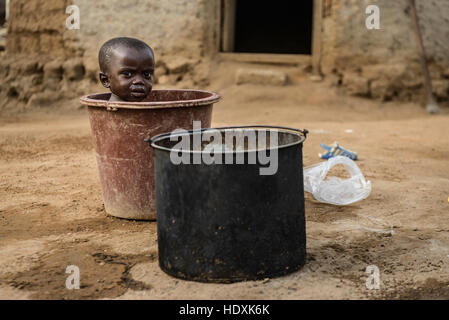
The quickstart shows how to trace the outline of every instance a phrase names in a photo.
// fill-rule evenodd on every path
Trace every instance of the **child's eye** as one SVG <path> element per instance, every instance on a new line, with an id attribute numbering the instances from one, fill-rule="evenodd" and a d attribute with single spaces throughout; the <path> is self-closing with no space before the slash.
<path id="1" fill-rule="evenodd" d="M 131 77 L 132 73 L 131 75 L 131 72 L 127 71 L 125 71 L 121 73 L 126 77 Z"/>
<path id="2" fill-rule="evenodd" d="M 152 73 L 148 71 L 144 71 L 143 73 L 144 77 L 149 79 L 150 77 L 151 79 Z"/>

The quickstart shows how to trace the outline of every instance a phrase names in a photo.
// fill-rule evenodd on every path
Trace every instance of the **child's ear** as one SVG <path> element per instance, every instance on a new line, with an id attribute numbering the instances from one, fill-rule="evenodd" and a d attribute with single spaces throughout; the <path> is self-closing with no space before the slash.
<path id="1" fill-rule="evenodd" d="M 109 88 L 110 88 L 110 83 L 109 78 L 105 73 L 101 72 L 100 71 L 99 76 L 100 81 L 104 87 Z"/>

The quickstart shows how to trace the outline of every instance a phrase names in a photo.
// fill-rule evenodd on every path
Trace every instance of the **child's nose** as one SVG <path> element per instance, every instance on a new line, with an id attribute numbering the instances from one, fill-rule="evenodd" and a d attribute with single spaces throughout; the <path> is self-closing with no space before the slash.
<path id="1" fill-rule="evenodd" d="M 142 76 L 138 75 L 136 75 L 133 80 L 133 84 L 142 84 L 144 83 L 143 78 Z"/>

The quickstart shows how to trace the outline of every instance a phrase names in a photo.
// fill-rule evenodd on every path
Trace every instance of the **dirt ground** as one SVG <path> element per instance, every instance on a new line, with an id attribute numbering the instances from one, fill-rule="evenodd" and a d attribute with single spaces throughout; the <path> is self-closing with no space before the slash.
<path id="1" fill-rule="evenodd" d="M 30 114 L 1 117 L 0 126 L 0 299 L 315 299 L 449 299 L 449 109 L 446 105 L 439 116 L 429 116 L 418 104 L 384 103 L 346 96 L 328 84 L 311 82 L 308 78 L 292 74 L 292 84 L 284 87 L 268 87 L 253 85 L 234 86 L 231 79 L 217 80 L 208 88 L 222 93 L 223 100 L 215 106 L 212 125 L 267 124 L 307 128 L 310 132 L 303 149 L 305 166 L 319 162 L 320 142 L 329 144 L 338 140 L 342 146 L 358 152 L 360 159 L 357 163 L 372 185 L 372 192 L 368 199 L 349 206 L 340 207 L 318 203 L 310 194 L 306 194 L 307 245 L 307 263 L 301 270 L 280 278 L 229 284 L 203 284 L 175 279 L 163 273 L 157 263 L 156 223 L 123 220 L 108 216 L 104 209 L 86 110 L 66 111 L 60 106 Z M 80 267 L 81 290 L 66 290 L 66 268 L 69 264 Z M 380 272 L 380 289 L 368 290 L 366 267 L 376 265 Z"/>

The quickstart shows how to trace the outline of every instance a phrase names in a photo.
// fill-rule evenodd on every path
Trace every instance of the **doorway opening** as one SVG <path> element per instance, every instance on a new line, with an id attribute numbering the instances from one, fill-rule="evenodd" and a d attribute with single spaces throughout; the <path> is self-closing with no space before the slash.
<path id="1" fill-rule="evenodd" d="M 312 51 L 313 9 L 313 0 L 290 1 L 286 0 L 279 0 L 274 2 L 270 0 L 247 1 L 243 0 L 223 0 L 223 29 L 222 46 L 221 51 L 226 52 L 249 53 L 282 54 L 297 54 L 310 55 Z"/>
<path id="2" fill-rule="evenodd" d="M 7 5 L 6 0 L 0 0 L 0 28 L 1 26 L 2 28 L 6 21 Z"/>

